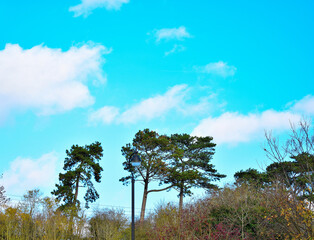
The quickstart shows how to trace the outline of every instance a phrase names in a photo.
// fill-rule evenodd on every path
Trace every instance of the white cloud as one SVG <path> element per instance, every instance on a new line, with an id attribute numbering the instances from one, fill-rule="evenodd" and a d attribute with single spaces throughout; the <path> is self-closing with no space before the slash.
<path id="1" fill-rule="evenodd" d="M 273 130 L 280 131 L 290 129 L 290 122 L 296 122 L 300 120 L 300 115 L 289 112 L 279 112 L 271 110 L 267 110 L 259 114 L 251 114 L 245 115 L 231 112 L 227 112 L 218 117 L 214 118 L 210 117 L 201 121 L 199 125 L 193 130 L 192 135 L 199 136 L 213 136 L 215 142 L 219 144 L 222 143 L 236 144 L 242 142 L 248 142 L 255 139 L 263 137 L 265 130 Z"/>
<path id="2" fill-rule="evenodd" d="M 91 123 L 95 123 L 100 122 L 105 124 L 109 124 L 113 122 L 115 120 L 119 113 L 119 109 L 115 107 L 111 106 L 105 106 L 100 109 L 94 112 L 89 115 L 89 122 Z"/>
<path id="3" fill-rule="evenodd" d="M 157 118 L 165 117 L 169 112 L 176 112 L 185 116 L 194 116 L 210 112 L 214 108 L 218 107 L 223 108 L 226 103 L 217 102 L 217 95 L 214 94 L 196 99 L 192 98 L 193 103 L 189 102 L 193 93 L 193 89 L 188 87 L 186 84 L 180 84 L 172 87 L 163 94 L 156 95 L 152 97 L 145 99 L 123 111 L 116 107 L 110 106 L 105 106 L 91 113 L 88 118 L 89 124 L 95 124 L 99 123 L 108 124 L 114 123 L 119 124 L 132 124 L 141 121 L 148 121 Z M 199 90 L 201 89 L 194 89 L 194 93 Z M 194 101 L 198 99 L 198 103 Z"/>
<path id="4" fill-rule="evenodd" d="M 75 6 L 70 7 L 69 11 L 70 11 L 74 12 L 74 16 L 76 17 L 81 15 L 88 16 L 94 9 L 99 8 L 105 8 L 108 10 L 119 10 L 123 4 L 125 4 L 129 2 L 129 0 L 81 0 L 81 3 Z"/>
<path id="5" fill-rule="evenodd" d="M 258 114 L 251 113 L 246 115 L 233 112 L 227 112 L 216 118 L 210 117 L 202 120 L 198 126 L 193 130 L 192 135 L 201 136 L 213 136 L 215 142 L 220 143 L 236 144 L 242 142 L 246 142 L 263 137 L 265 129 L 266 130 L 282 131 L 290 129 L 291 124 L 299 122 L 304 117 L 310 117 L 314 116 L 314 98 L 311 94 L 298 101 L 294 101 L 294 104 L 289 103 L 290 107 L 287 111 L 280 111 L 268 110 Z"/>
<path id="6" fill-rule="evenodd" d="M 223 77 L 235 76 L 234 75 L 237 69 L 233 66 L 229 66 L 226 62 L 220 61 L 214 63 L 210 63 L 204 66 L 196 66 L 194 67 L 197 72 L 211 74 Z"/>
<path id="7" fill-rule="evenodd" d="M 4 50 L 0 50 L 0 103 L 0 113 L 16 109 L 35 109 L 38 114 L 51 114 L 68 111 L 77 107 L 85 107 L 94 103 L 94 99 L 91 95 L 86 84 L 87 80 L 92 79 L 101 82 L 107 81 L 102 71 L 102 65 L 104 62 L 102 55 L 109 52 L 104 46 L 96 46 L 84 45 L 80 47 L 71 47 L 67 52 L 60 49 L 53 49 L 40 45 L 34 47 L 30 49 L 22 49 L 18 44 L 7 44 Z"/>
<path id="8" fill-rule="evenodd" d="M 308 95 L 301 99 L 301 100 L 296 102 L 292 108 L 295 111 L 303 113 L 301 114 L 310 115 L 314 115 L 314 96 L 310 95 Z"/>
<path id="9" fill-rule="evenodd" d="M 183 26 L 182 26 L 178 28 L 165 28 L 157 30 L 154 31 L 154 35 L 155 37 L 157 42 L 158 42 L 164 39 L 165 40 L 184 40 L 185 38 L 189 38 L 192 36 L 185 30 L 187 29 Z"/>
<path id="10" fill-rule="evenodd" d="M 34 189 L 35 188 L 48 188 L 52 189 L 57 179 L 57 168 L 56 166 L 58 158 L 54 152 L 42 155 L 39 159 L 24 158 L 19 157 L 12 161 L 8 170 L 3 173 L 3 177 L 0 181 L 3 186 L 4 186 L 7 193 L 21 195 L 25 193 L 25 191 Z"/>
<path id="11" fill-rule="evenodd" d="M 154 97 L 146 99 L 132 107 L 126 111 L 121 114 L 119 121 L 123 123 L 133 123 L 141 119 L 149 120 L 163 115 L 172 109 L 178 108 L 180 104 L 185 96 L 187 89 L 187 85 L 183 84 L 181 85 L 177 85 L 173 87 L 169 90 L 163 95 L 158 95 Z"/>
<path id="12" fill-rule="evenodd" d="M 165 56 L 169 56 L 167 55 L 171 54 L 184 51 L 185 49 L 186 48 L 182 45 L 179 45 L 175 44 L 173 48 L 169 51 L 165 52 Z"/>
<path id="13" fill-rule="evenodd" d="M 140 120 L 150 120 L 156 118 L 161 117 L 166 114 L 171 110 L 177 110 L 183 112 L 183 107 L 189 107 L 194 113 L 199 109 L 205 107 L 203 102 L 198 106 L 192 106 L 194 105 L 187 106 L 185 102 L 185 98 L 189 89 L 186 84 L 180 84 L 182 85 L 177 85 L 171 88 L 164 94 L 145 99 L 131 107 L 127 110 L 119 114 L 119 109 L 115 107 L 110 106 L 106 106 L 94 112 L 89 115 L 89 123 L 96 123 L 101 122 L 105 124 L 109 124 L 113 122 L 118 123 L 134 123 Z"/>

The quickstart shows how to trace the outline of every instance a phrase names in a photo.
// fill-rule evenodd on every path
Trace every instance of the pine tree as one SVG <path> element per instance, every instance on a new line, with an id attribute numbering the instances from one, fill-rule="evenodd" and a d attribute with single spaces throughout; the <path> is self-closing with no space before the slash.
<path id="1" fill-rule="evenodd" d="M 56 196 L 57 199 L 63 201 L 61 208 L 71 207 L 80 208 L 80 203 L 78 199 L 78 195 L 79 187 L 88 187 L 84 197 L 86 203 L 84 207 L 89 208 L 88 203 L 91 203 L 95 201 L 100 197 L 94 186 L 92 182 L 92 177 L 94 177 L 94 180 L 99 183 L 101 180 L 101 172 L 103 169 L 99 163 L 103 154 L 103 150 L 101 145 L 98 141 L 89 145 L 83 146 L 73 145 L 70 150 L 66 150 L 67 157 L 65 159 L 64 165 L 63 169 L 67 172 L 59 174 L 59 184 L 55 184 L 57 189 L 51 193 Z"/>
<path id="2" fill-rule="evenodd" d="M 132 174 L 127 176 L 120 179 L 123 184 L 128 184 L 130 181 L 133 173 L 135 179 L 143 182 L 144 187 L 142 205 L 141 209 L 140 222 L 143 222 L 145 214 L 145 211 L 148 194 L 152 192 L 158 192 L 166 190 L 172 187 L 168 186 L 162 188 L 156 189 L 149 189 L 149 185 L 152 181 L 156 181 L 162 184 L 166 174 L 168 174 L 168 172 L 165 155 L 167 154 L 167 150 L 171 145 L 168 137 L 161 135 L 154 131 L 150 131 L 149 129 L 145 129 L 142 131 L 137 132 L 133 140 L 132 144 L 127 144 L 121 148 L 122 154 L 126 159 L 123 163 L 125 170 Z M 141 165 L 135 168 L 131 166 L 129 160 L 134 149 L 136 149 L 142 161 Z"/>
<path id="3" fill-rule="evenodd" d="M 210 162 L 214 154 L 216 144 L 212 142 L 213 138 L 211 137 L 201 137 L 191 136 L 188 134 L 173 134 L 170 138 L 172 146 L 172 153 L 169 164 L 170 171 L 168 178 L 165 182 L 173 185 L 173 187 L 179 191 L 179 209 L 182 210 L 183 202 L 183 197 L 186 195 L 191 195 L 192 193 L 191 189 L 195 187 L 206 189 L 213 189 L 218 187 L 211 182 L 219 180 L 225 176 L 225 175 L 217 173 L 217 171 Z"/>

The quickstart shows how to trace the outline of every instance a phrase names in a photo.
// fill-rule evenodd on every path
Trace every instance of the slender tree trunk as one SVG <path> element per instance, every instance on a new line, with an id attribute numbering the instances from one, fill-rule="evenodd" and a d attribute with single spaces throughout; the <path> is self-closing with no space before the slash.
<path id="1" fill-rule="evenodd" d="M 77 177 L 75 189 L 75 205 L 78 197 L 78 191 L 79 185 L 80 175 L 77 176 Z"/>
<path id="2" fill-rule="evenodd" d="M 183 206 L 183 186 L 181 186 L 179 196 L 179 214 L 181 215 L 182 210 Z"/>
<path id="3" fill-rule="evenodd" d="M 182 210 L 183 206 L 183 186 L 182 183 L 180 187 L 179 198 L 179 219 L 180 223 L 179 228 L 180 229 L 179 232 L 181 233 L 182 231 L 181 226 L 183 226 Z"/>
<path id="4" fill-rule="evenodd" d="M 184 187 L 184 183 L 182 179 L 180 185 L 179 200 L 179 214 L 181 218 L 181 214 L 183 206 L 183 201 Z M 185 171 L 185 167 L 183 163 L 182 165 L 181 169 L 181 173 L 183 173 Z M 183 162 L 181 159 L 182 164 Z"/>
<path id="5" fill-rule="evenodd" d="M 78 196 L 78 192 L 79 186 L 80 175 L 78 175 L 77 178 L 75 185 L 74 205 L 75 209 L 71 209 L 70 223 L 70 227 L 69 231 L 70 229 L 69 235 L 70 233 L 70 239 L 73 239 L 74 231 L 74 215 L 77 215 L 77 211 L 78 209 L 76 207 L 77 200 Z"/>
<path id="6" fill-rule="evenodd" d="M 141 210 L 140 219 L 140 223 L 143 223 L 145 215 L 146 204 L 147 200 L 148 192 L 148 181 L 145 181 L 144 184 L 144 188 L 143 197 Z"/>

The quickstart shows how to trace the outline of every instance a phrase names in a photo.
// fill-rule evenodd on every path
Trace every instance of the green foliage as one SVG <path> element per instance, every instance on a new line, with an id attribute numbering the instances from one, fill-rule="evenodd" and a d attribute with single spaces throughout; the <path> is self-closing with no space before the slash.
<path id="1" fill-rule="evenodd" d="M 293 161 L 287 161 L 275 162 L 271 164 L 267 167 L 265 172 L 260 172 L 255 169 L 250 168 L 244 171 L 242 170 L 234 174 L 235 179 L 237 184 L 245 184 L 258 187 L 262 187 L 275 185 L 275 183 L 279 184 L 283 184 L 287 189 L 292 189 L 294 195 L 301 199 L 306 199 L 312 202 L 314 200 L 313 189 L 312 187 L 313 185 L 312 179 L 314 179 L 314 155 L 307 153 L 301 153 L 296 156 L 292 156 L 291 159 Z"/>
<path id="2" fill-rule="evenodd" d="M 268 183 L 269 183 L 268 175 L 266 173 L 262 173 L 255 169 L 251 168 L 250 168 L 246 170 L 241 170 L 235 173 L 234 176 L 237 185 L 238 184 L 245 184 L 258 187 L 261 187 Z"/>
<path id="3" fill-rule="evenodd" d="M 272 137 L 271 134 L 266 135 L 268 145 L 265 149 L 267 155 L 273 162 L 261 173 L 253 169 L 237 172 L 235 175 L 236 181 L 239 186 L 243 186 L 247 185 L 252 186 L 263 193 L 264 202 L 260 205 L 264 208 L 264 216 L 271 224 L 267 233 L 269 234 L 273 233 L 274 238 L 279 239 L 312 239 L 314 236 L 313 202 L 314 198 L 313 190 L 314 184 L 314 129 L 311 129 L 309 123 L 305 121 L 300 121 L 298 128 L 292 127 L 289 138 L 284 145 L 279 144 L 278 140 Z"/>
<path id="4" fill-rule="evenodd" d="M 59 174 L 59 184 L 55 184 L 57 189 L 51 193 L 56 196 L 57 199 L 63 201 L 62 208 L 72 207 L 78 208 L 80 207 L 80 203 L 77 198 L 78 196 L 78 189 L 81 183 L 83 187 L 87 187 L 86 193 L 84 197 L 86 203 L 84 207 L 88 208 L 88 203 L 96 201 L 99 197 L 99 195 L 94 187 L 92 180 L 92 176 L 96 182 L 100 182 L 101 178 L 101 171 L 103 170 L 99 163 L 103 154 L 103 150 L 99 142 L 96 142 L 89 145 L 83 146 L 73 145 L 70 150 L 66 150 L 67 157 L 65 159 L 64 165 L 63 169 L 67 172 Z"/>
<path id="5" fill-rule="evenodd" d="M 295 156 L 291 156 L 292 161 L 288 161 L 276 162 L 268 166 L 266 170 L 266 174 L 274 181 L 282 181 L 285 186 L 289 188 L 293 188 L 294 193 L 300 197 L 300 198 L 305 199 L 312 201 L 314 200 L 313 189 L 314 171 L 314 155 L 309 153 L 302 153 Z"/>
<path id="6" fill-rule="evenodd" d="M 267 136 L 267 149 L 265 148 L 267 157 L 273 161 L 274 163 L 267 167 L 267 173 L 274 176 L 270 180 L 281 182 L 294 198 L 298 198 L 305 199 L 313 205 L 314 196 L 313 192 L 314 186 L 314 130 L 309 121 L 303 120 L 299 122 L 297 129 L 293 124 L 289 138 L 284 145 L 279 144 L 278 140 L 269 134 Z"/>
<path id="7" fill-rule="evenodd" d="M 158 181 L 160 185 L 164 183 L 169 171 L 168 167 L 165 161 L 168 151 L 169 147 L 171 147 L 169 138 L 163 135 L 160 136 L 157 132 L 145 129 L 142 131 L 138 131 L 135 136 L 131 144 L 127 144 L 121 148 L 122 154 L 125 158 L 125 161 L 123 163 L 124 169 L 130 173 L 129 175 L 120 179 L 123 184 L 128 184 L 130 181 L 133 175 L 135 179 L 143 181 L 144 186 L 143 197 L 140 220 L 142 223 L 144 220 L 147 197 L 149 193 L 154 192 L 162 191 L 170 188 L 172 186 L 168 186 L 164 188 L 156 189 L 149 189 L 149 183 L 153 181 Z M 140 157 L 142 161 L 140 166 L 135 168 L 130 164 L 130 158 L 136 148 Z"/>
<path id="8" fill-rule="evenodd" d="M 191 136 L 188 134 L 172 134 L 170 139 L 173 146 L 169 164 L 170 171 L 168 176 L 166 182 L 171 184 L 180 192 L 179 195 L 192 195 L 191 188 L 198 187 L 208 189 L 218 188 L 217 186 L 211 183 L 224 177 L 226 175 L 219 174 L 212 164 L 210 162 L 214 153 L 214 148 L 217 144 L 212 143 L 213 137 L 199 137 Z"/>
<path id="9" fill-rule="evenodd" d="M 154 180 L 162 182 L 163 181 L 163 177 L 168 171 L 167 166 L 164 160 L 165 160 L 166 151 L 169 147 L 170 141 L 166 136 L 162 135 L 160 136 L 157 132 L 148 130 L 147 128 L 142 131 L 138 131 L 135 136 L 131 144 L 127 144 L 123 146 L 121 150 L 125 160 L 123 163 L 124 169 L 130 173 L 133 173 L 135 178 L 139 178 L 143 181 L 148 183 Z M 135 149 L 137 150 L 140 157 L 142 161 L 140 166 L 135 168 L 130 165 L 129 160 Z M 128 175 L 128 176 L 121 178 L 120 181 L 127 185 L 130 181 L 132 175 Z"/>
<path id="10" fill-rule="evenodd" d="M 141 221 L 143 221 L 147 196 L 149 192 L 156 192 L 174 188 L 179 191 L 180 203 L 180 209 L 182 209 L 183 199 L 184 195 L 192 195 L 191 189 L 197 187 L 207 189 L 214 189 L 218 187 L 211 183 L 226 176 L 218 173 L 210 162 L 214 153 L 214 149 L 216 145 L 212 141 L 213 137 L 196 137 L 185 134 L 174 134 L 169 137 L 165 135 L 159 135 L 155 132 L 145 128 L 143 131 L 139 131 L 135 136 L 132 143 L 122 147 L 122 154 L 125 158 L 124 169 L 132 174 L 120 179 L 124 184 L 128 184 L 133 175 L 135 178 L 140 179 L 144 182 L 144 189 L 141 216 Z M 141 165 L 136 168 L 132 167 L 129 160 L 135 148 L 142 159 Z M 158 181 L 159 185 L 166 184 L 165 188 L 155 189 L 149 189 L 148 186 L 151 181 Z"/>

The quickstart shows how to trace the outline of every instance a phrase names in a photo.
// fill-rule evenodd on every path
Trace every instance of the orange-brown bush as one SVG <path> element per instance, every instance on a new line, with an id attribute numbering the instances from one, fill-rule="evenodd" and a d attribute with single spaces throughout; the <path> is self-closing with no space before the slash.
<path id="1" fill-rule="evenodd" d="M 159 207 L 154 214 L 149 217 L 140 231 L 145 235 L 142 231 L 146 231 L 147 239 L 191 240 L 196 239 L 203 240 L 212 239 L 217 240 L 234 239 L 306 239 L 313 239 L 313 213 L 310 209 L 306 207 L 304 201 L 292 202 L 289 198 L 289 193 L 282 188 L 272 186 L 272 187 L 261 189 L 245 185 L 241 186 L 227 186 L 220 190 L 212 192 L 209 196 L 184 206 L 181 216 L 178 209 L 175 205 L 169 204 Z"/>

